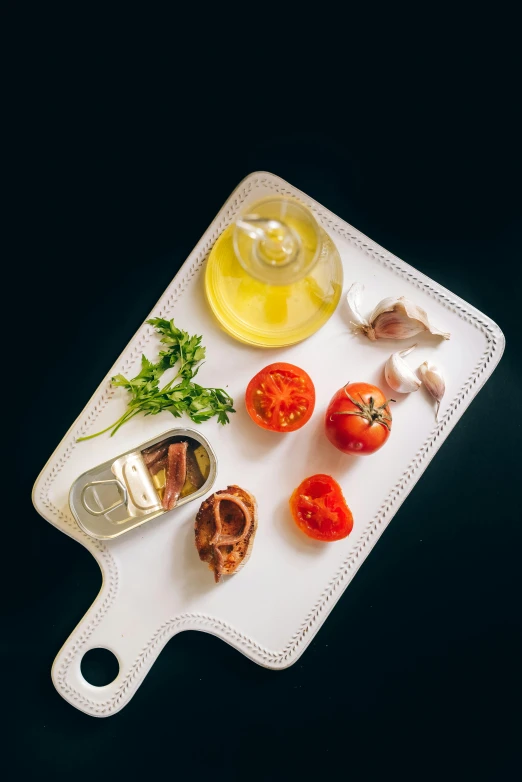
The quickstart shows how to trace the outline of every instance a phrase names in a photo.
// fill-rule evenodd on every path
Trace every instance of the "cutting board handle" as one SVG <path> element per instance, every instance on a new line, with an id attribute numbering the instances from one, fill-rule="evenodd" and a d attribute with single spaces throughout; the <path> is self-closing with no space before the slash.
<path id="1" fill-rule="evenodd" d="M 142 682 L 153 663 L 167 642 L 182 629 L 179 623 L 167 623 L 155 632 L 137 617 L 130 616 L 128 603 L 119 605 L 117 596 L 112 598 L 109 587 L 101 593 L 67 640 L 55 659 L 52 670 L 53 683 L 62 696 L 77 708 L 94 716 L 105 717 L 116 713 L 130 700 Z M 119 666 L 118 676 L 110 683 L 101 687 L 90 684 L 83 676 L 81 668 L 82 659 L 88 651 L 96 648 L 107 649 L 116 656 Z"/>

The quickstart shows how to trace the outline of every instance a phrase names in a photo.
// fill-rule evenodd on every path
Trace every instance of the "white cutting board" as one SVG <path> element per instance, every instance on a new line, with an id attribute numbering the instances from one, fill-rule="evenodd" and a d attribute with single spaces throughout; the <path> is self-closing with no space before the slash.
<path id="1" fill-rule="evenodd" d="M 259 508 L 259 525 L 251 559 L 239 574 L 216 586 L 211 571 L 199 560 L 194 543 L 193 520 L 199 503 L 188 504 L 111 541 L 102 543 L 86 536 L 77 526 L 67 505 L 70 486 L 78 475 L 177 424 L 167 412 L 154 417 L 137 416 L 111 439 L 108 435 L 77 444 L 74 438 L 103 429 L 120 416 L 126 407 L 126 391 L 111 388 L 110 377 L 120 372 L 130 377 L 137 373 L 142 352 L 154 359 L 159 342 L 151 326 L 142 325 L 50 458 L 34 486 L 34 505 L 44 518 L 89 549 L 102 568 L 103 586 L 93 605 L 59 651 L 51 673 L 58 692 L 75 707 L 94 716 L 111 716 L 129 702 L 167 641 L 182 630 L 201 630 L 218 636 L 261 665 L 275 669 L 290 667 L 302 654 L 411 489 L 482 385 L 490 377 L 502 354 L 505 340 L 497 325 L 479 311 L 401 261 L 304 194 L 271 173 L 257 172 L 247 177 L 232 194 L 148 317 L 174 318 L 182 329 L 203 335 L 208 357 L 197 379 L 203 385 L 226 387 L 236 401 L 237 412 L 225 428 L 211 420 L 200 427 L 218 454 L 218 474 L 214 490 L 236 483 L 256 494 Z M 437 326 L 453 335 L 449 342 L 423 334 L 415 338 L 420 347 L 408 359 L 413 367 L 427 358 L 444 367 L 448 387 L 436 424 L 433 405 L 424 390 L 398 399 L 393 408 L 393 431 L 386 446 L 370 457 L 343 456 L 327 442 L 323 432 L 324 411 L 333 393 L 348 381 L 368 381 L 386 388 L 381 370 L 389 354 L 407 343 L 384 340 L 374 343 L 351 332 L 344 297 L 332 318 L 316 335 L 291 348 L 260 350 L 236 342 L 219 328 L 204 300 L 204 263 L 215 241 L 242 205 L 273 193 L 293 195 L 309 206 L 336 243 L 344 264 L 345 290 L 353 280 L 365 283 L 365 314 L 384 296 L 405 295 L 424 308 Z M 253 425 L 244 408 L 244 394 L 248 381 L 260 368 L 276 360 L 292 362 L 309 372 L 317 391 L 316 410 L 310 422 L 295 434 L 277 435 Z M 288 512 L 288 498 L 295 487 L 306 477 L 318 472 L 331 474 L 340 484 L 354 516 L 354 528 L 347 540 L 326 544 L 307 539 L 295 526 Z M 105 687 L 90 686 L 80 673 L 82 655 L 94 647 L 106 647 L 117 656 L 120 668 L 117 678 Z"/>

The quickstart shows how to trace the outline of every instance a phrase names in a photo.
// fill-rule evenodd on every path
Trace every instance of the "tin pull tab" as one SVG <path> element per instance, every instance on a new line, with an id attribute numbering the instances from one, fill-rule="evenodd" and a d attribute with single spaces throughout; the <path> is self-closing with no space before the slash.
<path id="1" fill-rule="evenodd" d="M 85 485 L 81 493 L 81 503 L 87 512 L 94 516 L 100 516 L 119 507 L 128 503 L 128 495 L 126 487 L 117 479 L 109 479 L 107 480 L 93 481 Z M 108 507 L 95 510 L 89 505 L 86 499 L 86 491 L 94 486 L 105 485 L 109 484 L 115 484 L 122 495 L 122 499 Z"/>

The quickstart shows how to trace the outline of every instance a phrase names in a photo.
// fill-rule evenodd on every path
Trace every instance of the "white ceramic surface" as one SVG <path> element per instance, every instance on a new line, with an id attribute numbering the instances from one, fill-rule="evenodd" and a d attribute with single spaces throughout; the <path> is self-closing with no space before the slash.
<path id="1" fill-rule="evenodd" d="M 34 484 L 34 506 L 44 518 L 89 549 L 101 567 L 104 581 L 98 597 L 57 655 L 51 675 L 58 692 L 75 707 L 94 716 L 110 716 L 128 703 L 167 641 L 182 630 L 201 630 L 218 636 L 261 665 L 275 669 L 290 667 L 302 654 L 396 512 L 474 396 L 493 371 L 503 352 L 504 338 L 498 326 L 480 312 L 371 241 L 316 202 L 274 175 L 258 171 L 245 179 L 231 195 L 150 315 L 173 318 L 183 329 L 203 335 L 208 358 L 197 379 L 201 384 L 226 387 L 236 401 L 237 412 L 225 428 L 212 421 L 201 426 L 219 456 L 215 490 L 236 482 L 256 494 L 259 507 L 259 526 L 251 559 L 241 573 L 216 586 L 208 566 L 200 562 L 194 544 L 193 522 L 195 509 L 190 503 L 106 544 L 89 538 L 79 529 L 68 507 L 68 492 L 73 481 L 80 473 L 177 424 L 167 412 L 154 417 L 137 416 L 111 439 L 107 435 L 77 444 L 74 438 L 102 429 L 120 416 L 126 405 L 126 391 L 111 388 L 110 377 L 119 372 L 132 376 L 137 372 L 142 352 L 154 358 L 159 343 L 152 327 L 142 325 L 55 451 Z M 372 457 L 348 457 L 335 450 L 323 435 L 323 414 L 333 392 L 348 381 L 365 380 L 384 387 L 383 362 L 402 343 L 386 340 L 374 343 L 350 331 L 344 296 L 334 316 L 317 334 L 297 346 L 262 351 L 237 342 L 219 329 L 204 300 L 203 267 L 212 245 L 242 205 L 272 193 L 291 194 L 306 203 L 333 238 L 343 259 L 346 289 L 352 281 L 364 282 L 367 313 L 383 296 L 405 295 L 427 310 L 433 322 L 453 335 L 449 342 L 423 335 L 415 338 L 420 347 L 409 359 L 436 361 L 446 371 L 447 389 L 436 424 L 433 405 L 424 390 L 398 399 L 393 408 L 394 429 L 386 446 Z M 278 359 L 302 366 L 315 381 L 317 400 L 315 415 L 303 429 L 285 437 L 259 429 L 249 419 L 242 401 L 247 382 L 261 367 Z M 354 530 L 347 539 L 328 545 L 309 540 L 296 529 L 288 513 L 288 497 L 303 478 L 318 472 L 329 473 L 340 482 L 354 516 Z M 115 652 L 121 668 L 115 682 L 99 688 L 86 683 L 79 666 L 85 651 L 103 646 Z M 366 490 L 377 471 L 382 479 Z"/>

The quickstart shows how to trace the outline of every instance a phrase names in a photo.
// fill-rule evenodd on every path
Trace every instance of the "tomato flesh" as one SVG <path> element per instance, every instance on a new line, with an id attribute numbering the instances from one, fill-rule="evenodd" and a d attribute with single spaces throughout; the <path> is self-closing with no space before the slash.
<path id="1" fill-rule="evenodd" d="M 322 541 L 333 541 L 343 539 L 349 535 L 353 527 L 353 516 L 345 501 L 339 484 L 330 476 L 323 474 L 318 474 L 304 480 L 293 493 L 290 500 L 290 506 L 293 518 L 299 528 L 310 537 Z"/>
<path id="2" fill-rule="evenodd" d="M 279 432 L 293 432 L 300 428 L 311 418 L 315 405 L 315 390 L 312 380 L 306 372 L 298 367 L 291 364 L 279 362 L 267 366 L 252 378 L 246 390 L 245 400 L 248 413 L 254 422 L 262 428 Z"/>
<path id="3" fill-rule="evenodd" d="M 383 393 L 378 387 L 365 383 L 352 383 L 345 386 L 335 393 L 327 409 L 325 420 L 325 428 L 326 436 L 334 446 L 344 453 L 365 455 L 374 453 L 387 441 L 391 431 L 392 417 L 388 405 L 388 401 Z M 361 408 L 365 411 L 369 411 L 366 415 L 361 413 Z"/>

